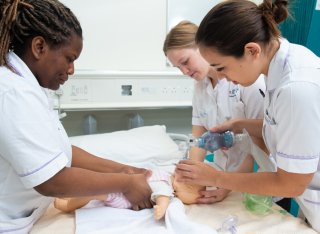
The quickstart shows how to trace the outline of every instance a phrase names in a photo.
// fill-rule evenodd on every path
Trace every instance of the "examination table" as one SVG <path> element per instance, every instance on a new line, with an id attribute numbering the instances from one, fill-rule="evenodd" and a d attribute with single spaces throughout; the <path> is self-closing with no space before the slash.
<path id="1" fill-rule="evenodd" d="M 95 155 L 130 164 L 135 166 L 154 167 L 160 167 L 169 172 L 173 172 L 175 163 L 179 161 L 183 155 L 174 141 L 169 136 L 166 132 L 166 127 L 157 125 L 138 128 L 126 131 L 121 131 L 110 133 L 73 137 L 70 138 L 71 143 L 86 150 Z M 221 202 L 207 205 L 184 205 L 184 212 L 187 218 L 193 222 L 204 225 L 216 230 L 219 230 L 226 218 L 232 216 L 236 217 L 238 221 L 235 228 L 236 233 L 245 233 L 249 234 L 258 233 L 294 233 L 305 234 L 317 233 L 304 222 L 300 219 L 296 218 L 289 214 L 284 214 L 279 211 L 281 208 L 275 204 L 273 205 L 274 211 L 267 215 L 261 216 L 250 213 L 244 206 L 242 194 L 237 192 L 231 192 L 226 199 Z M 91 232 L 80 230 L 76 226 L 77 221 L 74 213 L 70 214 L 63 213 L 54 208 L 52 203 L 44 215 L 35 224 L 30 234 L 47 234 L 57 233 L 61 234 L 82 233 L 113 233 L 108 230 L 108 224 L 104 228 L 91 226 Z M 137 233 L 129 227 L 128 232 L 122 233 Z M 103 217 L 98 216 L 99 220 L 103 220 Z M 155 234 L 155 231 L 145 232 Z M 109 217 L 105 217 L 106 224 Z M 113 209 L 115 208 L 105 207 L 107 209 Z M 223 233 L 232 233 L 228 231 Z M 187 232 L 180 234 L 189 234 Z M 123 223 L 124 227 L 127 224 Z"/>

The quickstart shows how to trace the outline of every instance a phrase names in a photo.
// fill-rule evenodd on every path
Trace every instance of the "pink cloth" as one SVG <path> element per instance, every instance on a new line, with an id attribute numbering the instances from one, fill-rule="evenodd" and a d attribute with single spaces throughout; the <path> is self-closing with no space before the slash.
<path id="1" fill-rule="evenodd" d="M 169 182 L 170 181 L 170 177 L 168 173 L 162 170 L 157 169 L 153 169 L 155 170 L 152 170 L 152 175 L 148 178 L 148 182 L 159 181 Z"/>
<path id="2" fill-rule="evenodd" d="M 105 205 L 108 206 L 116 208 L 120 208 L 124 209 L 131 208 L 132 206 L 131 204 L 122 193 L 110 193 L 112 194 L 108 194 L 107 198 L 104 202 Z"/>
<path id="3" fill-rule="evenodd" d="M 120 208 L 124 209 L 131 208 L 132 206 L 130 202 L 127 199 L 122 193 L 111 193 L 110 195 L 109 193 L 104 203 L 107 207 L 108 206 L 116 208 Z M 168 182 L 169 184 L 170 178 L 169 174 L 164 171 L 156 169 L 154 170 L 152 170 L 152 174 L 148 180 L 148 182 L 159 181 L 161 181 Z"/>

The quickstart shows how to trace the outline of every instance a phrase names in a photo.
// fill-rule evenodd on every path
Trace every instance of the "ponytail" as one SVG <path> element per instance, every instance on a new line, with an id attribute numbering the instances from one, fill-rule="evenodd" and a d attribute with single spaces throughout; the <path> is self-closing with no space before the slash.
<path id="1" fill-rule="evenodd" d="M 277 24 L 283 21 L 289 16 L 288 8 L 288 0 L 275 0 L 274 3 L 270 0 L 264 0 L 263 3 L 258 6 L 253 2 L 246 0 L 230 0 L 222 2 L 211 9 L 202 21 L 196 35 L 196 43 L 206 47 L 213 47 L 222 54 L 238 57 L 238 58 L 243 56 L 245 45 L 250 42 L 256 42 L 266 45 L 276 38 L 280 38 L 281 34 L 278 28 Z"/>

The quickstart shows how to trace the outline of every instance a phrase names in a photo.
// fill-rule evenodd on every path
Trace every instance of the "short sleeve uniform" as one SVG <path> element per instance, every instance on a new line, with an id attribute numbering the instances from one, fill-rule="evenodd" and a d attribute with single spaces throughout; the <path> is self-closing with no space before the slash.
<path id="1" fill-rule="evenodd" d="M 283 38 L 279 49 L 270 63 L 266 85 L 267 90 L 265 99 L 264 122 L 263 133 L 266 145 L 277 163 L 277 167 L 288 172 L 304 174 L 307 173 L 315 173 L 313 180 L 302 196 L 296 198 L 300 207 L 308 220 L 317 231 L 320 232 L 320 167 L 319 163 L 320 145 L 320 59 L 307 49 L 299 45 L 291 44 Z"/>
<path id="2" fill-rule="evenodd" d="M 20 58 L 11 52 L 9 55 L 9 61 L 15 73 L 5 67 L 0 67 L 0 178 L 0 233 L 27 233 L 31 228 L 33 224 L 43 213 L 53 198 L 45 197 L 35 191 L 33 188 L 49 179 L 66 166 L 70 166 L 71 160 L 71 147 L 66 134 L 45 92 L 29 69 Z"/>
<path id="3" fill-rule="evenodd" d="M 215 126 L 233 118 L 262 119 L 263 117 L 263 98 L 258 89 L 265 90 L 264 78 L 261 75 L 254 84 L 248 87 L 243 87 L 229 82 L 225 79 L 219 80 L 215 87 L 213 88 L 209 77 L 195 83 L 193 100 L 192 125 L 201 126 L 209 130 Z M 226 151 L 219 150 L 215 152 L 215 161 L 223 170 L 233 171 L 237 169 L 247 154 L 238 144 Z"/>

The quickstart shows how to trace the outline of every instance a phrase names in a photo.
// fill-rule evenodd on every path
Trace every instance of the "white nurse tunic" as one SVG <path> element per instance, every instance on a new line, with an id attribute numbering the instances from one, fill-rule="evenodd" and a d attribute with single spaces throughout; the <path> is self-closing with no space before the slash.
<path id="1" fill-rule="evenodd" d="M 193 100 L 192 125 L 201 126 L 209 130 L 215 126 L 233 118 L 262 119 L 263 117 L 263 98 L 259 90 L 265 90 L 265 85 L 263 76 L 260 76 L 254 84 L 248 87 L 243 87 L 229 82 L 225 79 L 219 80 L 216 86 L 213 88 L 209 77 L 195 83 Z M 233 171 L 237 169 L 247 154 L 247 153 L 238 143 L 228 150 L 218 150 L 214 152 L 215 156 L 215 162 L 220 167 L 228 171 Z"/>
<path id="2" fill-rule="evenodd" d="M 48 180 L 63 168 L 70 165 L 71 161 L 71 146 L 67 136 L 44 90 L 39 84 L 34 76 L 24 62 L 16 55 L 12 52 L 9 53 L 9 62 L 15 71 L 15 73 L 5 67 L 0 67 L 0 183 L 0 233 L 26 233 L 30 231 L 34 222 L 44 213 L 48 205 L 52 202 L 52 198 L 43 196 L 32 188 Z"/>
<path id="3" fill-rule="evenodd" d="M 290 43 L 286 40 L 282 38 L 280 47 L 271 62 L 266 80 L 266 89 L 263 134 L 265 142 L 271 154 L 276 160 L 277 167 L 292 173 L 315 173 L 313 180 L 309 186 L 302 195 L 296 198 L 299 205 L 304 214 L 315 230 L 320 231 L 320 167 L 319 163 L 320 147 L 320 59 L 310 51 L 304 47 Z"/>

